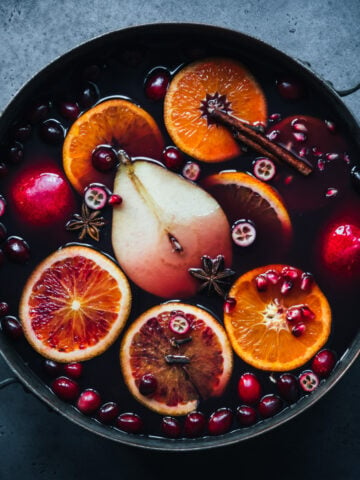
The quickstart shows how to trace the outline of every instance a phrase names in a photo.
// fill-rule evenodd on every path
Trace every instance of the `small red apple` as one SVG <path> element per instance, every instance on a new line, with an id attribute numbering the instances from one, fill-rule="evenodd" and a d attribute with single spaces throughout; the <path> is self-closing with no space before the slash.
<path id="1" fill-rule="evenodd" d="M 14 177 L 10 186 L 9 193 L 9 203 L 15 214 L 18 220 L 31 227 L 46 227 L 65 222 L 73 214 L 75 207 L 75 202 L 74 195 L 68 182 L 64 174 L 58 166 L 52 161 L 43 161 L 26 167 L 19 171 Z"/>

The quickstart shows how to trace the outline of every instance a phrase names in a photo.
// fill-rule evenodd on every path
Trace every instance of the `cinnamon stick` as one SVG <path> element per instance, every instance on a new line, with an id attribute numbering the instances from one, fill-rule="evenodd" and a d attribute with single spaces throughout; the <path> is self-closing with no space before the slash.
<path id="1" fill-rule="evenodd" d="M 312 166 L 309 162 L 286 149 L 281 145 L 272 142 L 255 127 L 235 117 L 216 108 L 208 109 L 208 114 L 216 121 L 230 128 L 234 131 L 234 137 L 261 154 L 275 161 L 279 160 L 295 168 L 297 171 L 306 176 L 310 174 L 313 170 Z"/>

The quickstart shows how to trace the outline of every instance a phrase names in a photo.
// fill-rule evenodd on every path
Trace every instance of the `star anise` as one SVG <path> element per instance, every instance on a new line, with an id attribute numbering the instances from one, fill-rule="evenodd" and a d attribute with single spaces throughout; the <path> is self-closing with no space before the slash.
<path id="1" fill-rule="evenodd" d="M 100 228 L 106 224 L 104 217 L 99 217 L 100 211 L 91 211 L 84 202 L 81 209 L 81 214 L 74 214 L 72 219 L 66 223 L 66 229 L 70 231 L 80 231 L 79 240 L 83 240 L 86 235 L 89 235 L 94 241 L 99 241 L 100 237 Z"/>
<path id="2" fill-rule="evenodd" d="M 206 255 L 201 257 L 202 268 L 190 268 L 189 273 L 195 278 L 201 281 L 202 283 L 200 290 L 201 291 L 207 290 L 208 295 L 213 290 L 219 295 L 225 298 L 226 294 L 226 288 L 229 282 L 229 278 L 235 274 L 235 272 L 229 268 L 225 268 L 224 255 L 219 255 L 214 259 L 213 259 Z"/>

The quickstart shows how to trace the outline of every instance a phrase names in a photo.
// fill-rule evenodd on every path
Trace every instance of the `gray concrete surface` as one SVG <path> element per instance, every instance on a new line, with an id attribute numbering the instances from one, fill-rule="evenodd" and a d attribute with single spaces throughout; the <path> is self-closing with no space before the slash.
<path id="1" fill-rule="evenodd" d="M 359 406 L 360 365 L 358 361 L 333 390 L 317 404 L 299 418 L 269 434 L 246 443 L 212 452 L 182 455 L 153 453 L 123 447 L 95 437 L 50 412 L 33 396 L 25 394 L 20 386 L 13 385 L 0 392 L 0 479 L 101 479 L 119 477 L 123 479 L 140 478 L 193 478 L 198 471 L 203 479 L 233 476 L 256 478 L 327 479 L 354 480 L 360 477 Z M 208 23 L 231 28 L 256 36 L 291 55 L 311 63 L 313 69 L 341 90 L 360 82 L 360 4 L 358 0 L 301 1 L 181 0 L 132 0 L 62 0 L 0 0 L 0 111 L 15 94 L 18 88 L 47 63 L 80 43 L 100 34 L 128 26 L 145 23 L 182 21 Z M 360 120 L 360 91 L 344 100 Z M 9 376 L 9 369 L 0 360 L 0 379 Z"/>

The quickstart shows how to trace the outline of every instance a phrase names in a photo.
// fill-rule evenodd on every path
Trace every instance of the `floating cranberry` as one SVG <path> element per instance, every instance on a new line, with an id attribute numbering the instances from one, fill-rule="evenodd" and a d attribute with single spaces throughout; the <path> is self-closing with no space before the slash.
<path id="1" fill-rule="evenodd" d="M 30 109 L 28 119 L 29 117 L 29 121 L 33 124 L 38 123 L 44 120 L 48 117 L 50 109 L 49 102 L 43 101 L 45 102 L 39 102 L 37 103 Z"/>
<path id="2" fill-rule="evenodd" d="M 28 123 L 18 123 L 12 127 L 11 132 L 13 138 L 21 142 L 25 141 L 30 137 L 32 129 L 30 124 Z"/>
<path id="3" fill-rule="evenodd" d="M 6 239 L 7 235 L 7 230 L 5 226 L 1 223 L 0 224 L 0 243 L 4 241 Z"/>
<path id="4" fill-rule="evenodd" d="M 116 194 L 111 194 L 108 199 L 108 204 L 112 206 L 119 205 L 121 204 L 123 200 L 121 196 Z"/>
<path id="5" fill-rule="evenodd" d="M 118 160 L 117 155 L 114 149 L 110 146 L 103 145 L 96 148 L 95 149 L 92 154 L 92 163 L 93 167 L 99 171 L 104 172 L 108 172 L 114 169 L 117 164 Z"/>
<path id="6" fill-rule="evenodd" d="M 5 177 L 8 173 L 8 168 L 5 163 L 1 162 L 0 163 L 0 178 L 1 178 Z"/>
<path id="7" fill-rule="evenodd" d="M 69 120 L 76 120 L 80 113 L 80 108 L 78 104 L 73 102 L 67 102 L 65 101 L 60 103 L 59 108 L 60 114 L 65 118 Z"/>
<path id="8" fill-rule="evenodd" d="M 239 379 L 237 387 L 239 396 L 242 401 L 247 404 L 253 404 L 258 402 L 260 398 L 261 394 L 261 386 L 259 381 L 255 375 L 251 373 L 245 373 Z"/>
<path id="9" fill-rule="evenodd" d="M 24 263 L 28 261 L 30 257 L 30 251 L 29 246 L 25 240 L 20 237 L 16 236 L 9 236 L 5 242 L 3 250 L 7 258 L 11 261 L 15 263 Z"/>
<path id="10" fill-rule="evenodd" d="M 52 145 L 57 145 L 63 142 L 64 138 L 64 130 L 62 126 L 58 120 L 50 119 L 43 122 L 40 126 L 39 132 L 42 139 L 45 142 Z"/>
<path id="11" fill-rule="evenodd" d="M 245 426 L 249 426 L 254 424 L 257 420 L 257 415 L 256 411 L 253 407 L 245 405 L 242 405 L 237 408 L 236 412 L 236 416 L 238 421 L 240 425 Z"/>
<path id="12" fill-rule="evenodd" d="M 64 373 L 71 378 L 76 379 L 80 378 L 83 372 L 83 364 L 79 362 L 72 362 L 74 363 L 65 364 L 63 368 L 64 369 Z"/>
<path id="13" fill-rule="evenodd" d="M 91 184 L 84 190 L 84 202 L 90 209 L 95 210 L 99 210 L 103 209 L 106 205 L 108 200 L 108 194 L 107 190 L 105 186 L 100 184 Z"/>
<path id="14" fill-rule="evenodd" d="M 1 301 L 0 304 L 0 317 L 4 316 L 8 314 L 10 310 L 10 308 L 7 302 L 3 301 Z"/>
<path id="15" fill-rule="evenodd" d="M 289 100 L 297 100 L 302 97 L 304 92 L 303 87 L 298 81 L 292 78 L 288 77 L 280 78 L 276 83 L 277 89 L 279 93 L 284 99 Z"/>
<path id="16" fill-rule="evenodd" d="M 83 414 L 89 415 L 93 413 L 100 407 L 101 403 L 101 399 L 100 395 L 96 390 L 90 389 L 85 389 L 80 395 L 77 402 L 77 407 Z"/>
<path id="17" fill-rule="evenodd" d="M 1 327 L 5 334 L 10 338 L 14 340 L 18 340 L 19 339 L 23 336 L 23 332 L 21 324 L 18 319 L 14 316 L 11 316 L 7 315 L 1 319 Z"/>
<path id="18" fill-rule="evenodd" d="M 57 378 L 52 382 L 51 387 L 53 391 L 57 396 L 63 400 L 68 401 L 72 401 L 76 399 L 79 395 L 79 386 L 77 382 L 71 379 L 63 376 Z"/>
<path id="19" fill-rule="evenodd" d="M 171 438 L 177 438 L 180 436 L 181 432 L 181 426 L 179 421 L 173 417 L 169 416 L 167 416 L 162 418 L 161 425 L 161 430 L 164 435 Z"/>
<path id="20" fill-rule="evenodd" d="M 138 433 L 142 431 L 143 429 L 143 422 L 140 416 L 135 413 L 124 413 L 120 415 L 119 415 L 116 422 L 119 429 L 120 429 L 128 433 Z"/>
<path id="21" fill-rule="evenodd" d="M 7 203 L 5 199 L 1 194 L 0 197 L 0 217 L 4 214 L 6 209 Z"/>
<path id="22" fill-rule="evenodd" d="M 237 303 L 235 298 L 231 297 L 227 297 L 224 303 L 223 309 L 225 313 L 231 313 L 234 309 Z"/>
<path id="23" fill-rule="evenodd" d="M 276 414 L 281 410 L 282 406 L 282 402 L 280 398 L 276 395 L 272 394 L 268 394 L 263 397 L 260 401 L 258 408 L 260 415 L 264 418 L 268 418 L 275 415 Z"/>
<path id="24" fill-rule="evenodd" d="M 61 374 L 63 370 L 63 365 L 59 363 L 49 359 L 46 359 L 43 364 L 43 367 L 46 373 L 50 376 L 55 377 Z"/>
<path id="25" fill-rule="evenodd" d="M 90 83 L 87 83 L 81 90 L 79 94 L 79 102 L 81 106 L 81 107 L 86 108 L 85 109 L 90 107 L 98 100 L 99 96 L 97 89 L 94 84 Z"/>
<path id="26" fill-rule="evenodd" d="M 276 381 L 276 385 L 279 393 L 281 397 L 289 402 L 295 402 L 297 399 L 299 394 L 297 378 L 293 374 L 287 373 L 282 373 Z"/>
<path id="27" fill-rule="evenodd" d="M 139 390 L 141 394 L 146 396 L 152 394 L 156 391 L 158 383 L 154 375 L 150 373 L 147 373 L 142 376 L 140 380 L 139 386 Z"/>
<path id="28" fill-rule="evenodd" d="M 187 179 L 195 182 L 199 178 L 201 170 L 199 165 L 196 162 L 188 161 L 183 168 L 182 173 L 183 176 Z"/>
<path id="29" fill-rule="evenodd" d="M 211 415 L 208 422 L 208 430 L 211 435 L 220 435 L 225 433 L 229 431 L 231 427 L 233 419 L 233 415 L 232 411 L 228 408 L 222 407 L 224 408 L 220 408 L 213 413 Z"/>
<path id="30" fill-rule="evenodd" d="M 145 93 L 148 98 L 154 101 L 158 101 L 161 100 L 165 97 L 168 86 L 170 82 L 170 74 L 167 69 L 161 68 L 157 68 L 149 73 L 145 81 Z"/>
<path id="31" fill-rule="evenodd" d="M 167 146 L 162 153 L 162 158 L 163 162 L 168 169 L 175 171 L 180 171 L 184 164 L 184 159 L 182 154 L 179 149 L 173 146 Z"/>
<path id="32" fill-rule="evenodd" d="M 308 370 L 303 372 L 299 375 L 299 382 L 301 389 L 307 393 L 309 393 L 313 391 L 318 387 L 319 383 L 319 379 L 317 375 L 312 371 Z"/>
<path id="33" fill-rule="evenodd" d="M 114 402 L 107 402 L 100 407 L 97 414 L 99 421 L 105 424 L 109 424 L 113 422 L 119 414 L 119 409 L 118 405 Z"/>
<path id="34" fill-rule="evenodd" d="M 317 353 L 312 361 L 311 367 L 314 372 L 321 378 L 328 377 L 333 369 L 335 365 L 336 361 L 336 356 L 334 352 L 328 349 L 324 349 Z"/>
<path id="35" fill-rule="evenodd" d="M 264 181 L 269 181 L 273 179 L 275 177 L 276 173 L 276 168 L 274 162 L 267 158 L 259 158 L 254 162 L 253 166 L 253 170 L 254 174 L 259 180 Z"/>
<path id="36" fill-rule="evenodd" d="M 192 438 L 199 437 L 204 433 L 206 426 L 206 418 L 204 414 L 197 411 L 195 411 L 188 414 L 185 419 L 184 428 L 184 432 L 185 436 Z"/>
<path id="37" fill-rule="evenodd" d="M 6 159 L 9 163 L 14 164 L 18 164 L 23 161 L 24 153 L 23 146 L 20 142 L 15 142 L 9 146 L 7 150 Z"/>
<path id="38" fill-rule="evenodd" d="M 256 238 L 256 229 L 254 224 L 251 220 L 240 219 L 235 222 L 232 227 L 231 234 L 233 242 L 237 245 L 241 247 L 247 247 L 253 244 Z"/>

